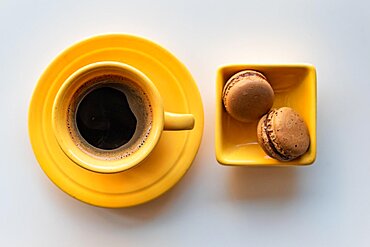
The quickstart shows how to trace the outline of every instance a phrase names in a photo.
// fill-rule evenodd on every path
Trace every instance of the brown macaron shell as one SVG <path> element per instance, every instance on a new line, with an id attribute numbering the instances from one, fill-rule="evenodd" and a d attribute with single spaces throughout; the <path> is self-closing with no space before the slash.
<path id="1" fill-rule="evenodd" d="M 300 115 L 295 111 L 291 108 L 287 107 L 283 107 L 273 112 L 274 115 L 271 120 L 273 128 L 268 132 L 271 140 L 276 148 L 282 155 L 287 157 L 289 160 L 294 159 L 304 154 L 308 150 L 310 142 L 309 133 L 306 125 L 304 121 Z"/>
<path id="2" fill-rule="evenodd" d="M 233 75 L 227 82 L 224 87 L 223 92 L 223 99 L 227 93 L 234 84 L 243 79 L 244 79 L 249 76 L 256 76 L 261 78 L 265 80 L 267 80 L 267 78 L 261 73 L 257 71 L 251 70 L 243 70 Z"/>
<path id="3" fill-rule="evenodd" d="M 270 156 L 281 161 L 290 161 L 304 154 L 308 150 L 310 142 L 307 126 L 301 116 L 291 108 L 287 107 L 285 107 L 278 109 L 273 109 L 260 120 L 257 130 L 258 142 L 266 153 Z"/>
<path id="4" fill-rule="evenodd" d="M 274 151 L 273 146 L 270 142 L 268 138 L 266 128 L 267 128 L 266 125 L 267 114 L 263 116 L 258 123 L 257 130 L 257 136 L 258 142 L 266 154 L 273 158 L 280 160 L 286 160 L 286 159 L 280 156 L 278 152 Z"/>
<path id="5" fill-rule="evenodd" d="M 274 91 L 264 75 L 259 72 L 251 70 L 246 70 L 235 74 L 229 79 L 224 88 L 223 93 L 223 101 L 226 111 L 234 118 L 243 122 L 252 122 L 257 120 L 267 112 L 272 106 L 274 98 Z"/>

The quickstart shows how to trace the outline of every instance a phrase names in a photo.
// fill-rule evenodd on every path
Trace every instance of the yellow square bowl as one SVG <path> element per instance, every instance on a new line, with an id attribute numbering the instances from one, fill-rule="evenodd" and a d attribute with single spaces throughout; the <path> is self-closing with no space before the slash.
<path id="1" fill-rule="evenodd" d="M 317 99 L 316 92 L 316 71 L 313 65 L 305 64 L 272 65 L 266 64 L 257 65 L 252 64 L 244 65 L 230 65 L 219 68 L 217 72 L 216 91 L 216 127 L 215 139 L 216 157 L 218 162 L 223 165 L 250 166 L 274 166 L 295 165 L 299 166 L 312 164 L 315 160 L 316 156 L 316 103 Z M 303 155 L 297 159 L 287 162 L 282 162 L 269 157 L 262 149 L 257 142 L 257 121 L 252 123 L 242 123 L 232 118 L 225 110 L 222 100 L 222 91 L 225 84 L 232 75 L 238 72 L 247 69 L 259 71 L 265 75 L 273 88 L 275 95 L 273 108 L 279 108 L 284 106 L 291 107 L 301 115 L 305 121 L 309 131 L 310 139 L 310 146 L 308 151 Z"/>

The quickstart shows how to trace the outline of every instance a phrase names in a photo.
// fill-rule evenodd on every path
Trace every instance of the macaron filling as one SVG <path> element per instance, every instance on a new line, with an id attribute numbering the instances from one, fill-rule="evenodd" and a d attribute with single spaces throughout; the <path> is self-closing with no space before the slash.
<path id="1" fill-rule="evenodd" d="M 267 130 L 268 120 L 272 113 L 273 114 L 274 114 L 274 110 L 271 110 L 267 115 L 267 116 L 264 121 L 263 127 L 263 131 L 265 131 L 268 140 L 268 144 L 271 148 L 274 153 L 279 156 L 282 160 L 286 160 L 286 161 L 290 160 L 290 158 L 281 153 L 276 147 L 274 143 L 271 138 L 270 134 Z"/>

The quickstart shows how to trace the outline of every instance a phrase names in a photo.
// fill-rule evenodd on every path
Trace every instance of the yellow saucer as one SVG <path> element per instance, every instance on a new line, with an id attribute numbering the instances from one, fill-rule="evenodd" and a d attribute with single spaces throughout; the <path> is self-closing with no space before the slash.
<path id="1" fill-rule="evenodd" d="M 33 95 L 29 110 L 29 133 L 32 146 L 37 159 L 40 165 L 49 178 L 61 189 L 73 197 L 90 204 L 103 207 L 125 207 L 140 204 L 158 197 L 177 183 L 189 168 L 199 148 L 203 130 L 203 109 L 200 95 L 197 87 L 191 75 L 182 63 L 166 50 L 154 43 L 138 37 L 120 34 L 111 34 L 93 37 L 78 43 L 69 48 L 59 55 L 49 66 L 39 80 Z M 193 114 L 195 118 L 195 128 L 190 131 L 164 131 L 157 145 L 149 157 L 136 167 L 123 172 L 112 174 L 99 174 L 84 169 L 77 165 L 68 158 L 60 148 L 52 131 L 51 122 L 52 105 L 58 90 L 66 78 L 79 68 L 98 61 L 118 61 L 131 65 L 145 74 L 153 81 L 160 93 L 166 111 Z"/>

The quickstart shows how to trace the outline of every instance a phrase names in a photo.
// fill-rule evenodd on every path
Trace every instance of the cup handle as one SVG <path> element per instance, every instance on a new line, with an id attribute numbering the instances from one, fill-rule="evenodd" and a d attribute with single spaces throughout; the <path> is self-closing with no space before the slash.
<path id="1" fill-rule="evenodd" d="M 195 120 L 193 115 L 191 114 L 179 114 L 175 113 L 165 112 L 164 115 L 164 130 L 192 130 L 194 127 Z"/>

